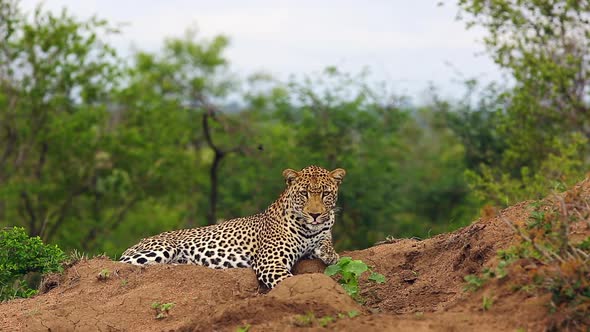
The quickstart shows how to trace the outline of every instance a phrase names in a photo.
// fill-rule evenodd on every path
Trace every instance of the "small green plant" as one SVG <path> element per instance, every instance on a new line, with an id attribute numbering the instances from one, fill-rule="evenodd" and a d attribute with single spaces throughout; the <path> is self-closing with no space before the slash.
<path id="1" fill-rule="evenodd" d="M 126 286 L 128 284 L 128 280 L 126 279 L 122 279 L 121 282 L 121 286 Z"/>
<path id="2" fill-rule="evenodd" d="M 525 243 L 518 246 L 512 246 L 505 250 L 500 250 L 496 253 L 499 260 L 497 266 L 492 268 L 485 268 L 480 275 L 471 274 L 464 277 L 466 283 L 464 286 L 464 291 L 477 291 L 487 282 L 491 279 L 504 279 L 508 274 L 508 269 L 513 262 L 527 254 L 525 248 L 527 247 Z"/>
<path id="3" fill-rule="evenodd" d="M 325 316 L 318 319 L 318 324 L 322 327 L 326 327 L 327 325 L 335 320 L 335 318 L 331 316 Z"/>
<path id="4" fill-rule="evenodd" d="M 486 280 L 476 275 L 472 274 L 464 276 L 464 280 L 467 282 L 464 286 L 464 291 L 476 291 L 481 288 Z"/>
<path id="5" fill-rule="evenodd" d="M 53 272 L 61 272 L 63 269 L 61 264 L 66 258 L 65 254 L 57 246 L 43 244 L 42 240 L 38 237 L 29 237 L 24 228 L 18 227 L 0 229 L 0 301 L 20 297 L 30 297 L 36 294 L 38 285 L 29 285 L 25 279 L 25 275 L 32 273 L 39 273 L 42 275 Z"/>
<path id="6" fill-rule="evenodd" d="M 485 294 L 482 298 L 482 307 L 483 311 L 488 311 L 491 307 L 492 306 L 494 301 L 492 296 L 486 296 Z"/>
<path id="7" fill-rule="evenodd" d="M 69 253 L 69 254 L 67 259 L 65 263 L 68 266 L 72 266 L 76 264 L 81 261 L 88 260 L 88 255 L 75 249 Z"/>
<path id="8" fill-rule="evenodd" d="M 358 311 L 352 310 L 353 311 L 349 311 L 347 314 L 349 318 L 353 318 L 359 315 L 360 313 Z"/>
<path id="9" fill-rule="evenodd" d="M 329 276 L 340 275 L 340 279 L 338 281 L 349 295 L 358 301 L 362 301 L 359 292 L 359 279 L 361 275 L 367 271 L 371 273 L 368 279 L 371 281 L 378 283 L 383 283 L 387 280 L 384 275 L 375 272 L 366 264 L 360 260 L 354 260 L 350 257 L 342 257 L 336 264 L 328 266 L 325 270 L 325 274 Z"/>
<path id="10" fill-rule="evenodd" d="M 360 314 L 357 310 L 352 310 L 346 313 L 339 313 L 334 316 L 329 316 L 329 315 L 317 318 L 313 312 L 308 312 L 304 315 L 298 315 L 295 317 L 294 324 L 299 327 L 310 327 L 314 325 L 314 323 L 322 327 L 327 327 L 331 323 L 338 319 L 353 318 Z"/>
<path id="11" fill-rule="evenodd" d="M 155 318 L 157 319 L 161 319 L 165 318 L 169 316 L 169 312 L 175 305 L 175 303 L 165 303 L 153 302 L 151 306 L 156 312 L 156 314 Z"/>
<path id="12" fill-rule="evenodd" d="M 246 324 L 243 326 L 239 326 L 236 330 L 236 332 L 248 332 L 250 329 L 251 325 L 250 324 Z"/>
<path id="13" fill-rule="evenodd" d="M 310 311 L 311 312 L 308 312 L 304 315 L 297 315 L 295 318 L 294 324 L 299 327 L 307 327 L 312 326 L 313 323 L 316 318 L 315 317 L 314 313 Z"/>
<path id="14" fill-rule="evenodd" d="M 590 250 L 590 237 L 588 237 L 578 244 L 578 248 L 581 250 Z"/>
<path id="15" fill-rule="evenodd" d="M 107 269 L 102 269 L 97 276 L 97 279 L 103 281 L 109 279 L 111 275 L 111 271 Z"/>

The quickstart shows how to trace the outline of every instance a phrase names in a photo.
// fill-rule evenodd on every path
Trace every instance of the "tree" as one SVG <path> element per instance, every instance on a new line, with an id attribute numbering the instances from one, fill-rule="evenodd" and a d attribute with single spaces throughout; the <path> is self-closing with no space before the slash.
<path id="1" fill-rule="evenodd" d="M 0 4 L 0 121 L 0 217 L 26 226 L 31 236 L 39 235 L 45 240 L 51 240 L 66 220 L 71 217 L 76 202 L 89 194 L 97 180 L 97 155 L 106 133 L 96 126 L 109 118 L 104 106 L 119 74 L 114 51 L 101 39 L 116 31 L 105 22 L 93 17 L 86 21 L 79 21 L 72 17 L 64 10 L 59 15 L 43 12 L 41 7 L 37 7 L 30 21 L 20 12 L 16 2 L 3 0 Z"/>
<path id="2" fill-rule="evenodd" d="M 136 67 L 131 73 L 132 83 L 124 93 L 127 104 L 122 113 L 144 118 L 138 125 L 142 126 L 144 122 L 157 122 L 166 126 L 171 138 L 180 134 L 182 138 L 177 144 L 178 152 L 193 155 L 193 169 L 202 170 L 208 169 L 208 184 L 204 183 L 201 172 L 194 172 L 199 178 L 186 173 L 183 181 L 190 186 L 189 194 L 194 200 L 189 205 L 188 227 L 197 225 L 198 214 L 196 205 L 201 201 L 197 196 L 201 187 L 208 186 L 209 194 L 206 218 L 208 224 L 217 223 L 218 187 L 218 175 L 222 160 L 230 153 L 243 152 L 245 148 L 239 137 L 244 130 L 228 117 L 224 115 L 222 98 L 235 91 L 238 83 L 227 71 L 227 61 L 222 54 L 229 43 L 226 37 L 219 36 L 209 40 L 197 40 L 194 32 L 189 30 L 183 38 L 172 38 L 167 40 L 160 54 L 151 54 L 140 51 L 136 56 Z M 154 118 L 147 118 L 146 109 L 156 116 L 167 116 L 167 122 Z M 179 154 L 175 160 L 185 158 Z M 231 142 L 226 144 L 228 137 L 232 137 Z M 209 150 L 206 155 L 202 153 Z"/>
<path id="3" fill-rule="evenodd" d="M 508 71 L 515 81 L 514 87 L 502 94 L 498 104 L 502 112 L 497 113 L 499 132 L 507 144 L 498 167 L 483 164 L 480 171 L 468 173 L 482 196 L 486 196 L 484 192 L 492 189 L 493 183 L 499 181 L 507 184 L 499 187 L 524 188 L 518 193 L 508 193 L 497 187 L 492 196 L 495 202 L 502 205 L 509 202 L 499 200 L 499 196 L 517 198 L 531 198 L 544 193 L 537 188 L 528 190 L 525 179 L 530 176 L 548 179 L 543 183 L 548 184 L 556 181 L 570 183 L 581 177 L 588 162 L 586 157 L 590 151 L 587 144 L 590 133 L 590 105 L 588 101 L 590 82 L 590 28 L 589 20 L 590 1 L 549 0 L 530 1 L 500 0 L 489 1 L 477 0 L 459 0 L 459 5 L 463 14 L 467 14 L 468 26 L 482 26 L 487 32 L 484 42 L 492 59 L 502 68 Z M 567 163 L 572 156 L 577 161 L 559 172 L 559 164 Z"/>

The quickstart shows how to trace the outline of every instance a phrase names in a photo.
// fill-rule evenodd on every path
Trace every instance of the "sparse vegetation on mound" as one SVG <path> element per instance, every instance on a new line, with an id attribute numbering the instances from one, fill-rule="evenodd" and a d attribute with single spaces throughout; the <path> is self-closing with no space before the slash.
<path id="1" fill-rule="evenodd" d="M 562 194 L 555 194 L 544 200 L 535 202 L 530 205 L 531 212 L 529 218 L 523 222 L 514 222 L 507 219 L 503 219 L 514 231 L 519 242 L 506 249 L 498 251 L 498 263 L 492 268 L 487 268 L 479 275 L 469 275 L 465 277 L 468 289 L 477 290 L 491 279 L 502 280 L 509 280 L 509 286 L 517 291 L 539 296 L 547 293 L 551 295 L 547 302 L 547 306 L 550 313 L 549 327 L 561 330 L 583 330 L 590 325 L 590 246 L 590 238 L 587 231 L 590 226 L 590 197 L 588 196 L 587 185 L 581 184 Z M 586 228 L 586 233 L 580 230 Z M 484 308 L 486 302 L 484 294 Z"/>
<path id="2" fill-rule="evenodd" d="M 111 329 L 153 331 L 167 330 L 188 331 L 214 330 L 225 331 L 270 331 L 289 329 L 374 330 L 425 331 L 455 329 L 466 331 L 502 331 L 555 329 L 566 330 L 583 330 L 586 326 L 588 279 L 587 259 L 590 230 L 588 219 L 588 200 L 590 196 L 590 180 L 586 180 L 568 192 L 551 197 L 539 203 L 524 202 L 499 212 L 496 216 L 485 217 L 460 230 L 420 241 L 405 239 L 362 250 L 340 253 L 344 257 L 332 278 L 323 273 L 327 267 L 317 260 L 303 260 L 294 269 L 295 276 L 287 279 L 265 294 L 261 293 L 254 272 L 250 269 L 215 270 L 193 265 L 159 265 L 142 267 L 114 262 L 107 258 L 79 259 L 61 274 L 51 276 L 53 285 L 42 294 L 29 299 L 0 303 L 0 330 L 28 331 L 65 330 L 95 331 Z M 370 273 L 355 273 L 353 280 L 358 284 L 357 296 L 365 300 L 361 304 L 355 301 L 338 282 L 351 262 L 356 270 L 366 272 L 369 267 L 383 274 L 385 283 L 370 281 Z"/>

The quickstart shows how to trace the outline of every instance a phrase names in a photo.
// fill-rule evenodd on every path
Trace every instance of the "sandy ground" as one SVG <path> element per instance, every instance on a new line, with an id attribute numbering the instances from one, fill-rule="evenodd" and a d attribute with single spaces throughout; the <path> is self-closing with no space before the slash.
<path id="1" fill-rule="evenodd" d="M 464 275 L 480 272 L 482 268 L 496 263 L 495 252 L 510 245 L 515 236 L 504 220 L 523 223 L 528 217 L 528 203 L 524 202 L 501 211 L 498 215 L 480 219 L 467 227 L 422 241 L 404 239 L 358 251 L 345 252 L 340 254 L 362 260 L 387 277 L 387 283 L 377 284 L 362 279 L 361 294 L 366 301 L 363 306 L 352 300 L 334 280 L 321 273 L 325 267 L 321 262 L 313 260 L 302 261 L 294 268 L 295 276 L 286 280 L 270 291 L 260 289 L 252 269 L 214 270 L 199 266 L 179 265 L 159 265 L 140 267 L 114 262 L 106 258 L 83 260 L 72 266 L 62 276 L 55 276 L 48 281 L 49 291 L 29 299 L 18 299 L 0 304 L 0 331 L 234 331 L 249 326 L 249 331 L 329 330 L 344 331 L 507 331 L 543 331 L 548 314 L 546 306 L 547 298 L 514 293 L 508 285 L 492 285 L 474 293 L 464 291 Z M 175 304 L 165 317 L 157 320 L 153 302 Z M 483 311 L 482 296 L 494 299 L 488 311 Z M 327 315 L 334 318 L 322 326 L 319 321 Z M 308 323 L 302 317 L 312 314 L 315 318 Z M 108 278 L 98 278 L 101 271 L 108 271 Z M 587 228 L 578 232 L 585 237 L 590 233 Z M 350 318 L 347 313 L 357 311 L 359 316 Z M 580 185 L 590 188 L 588 180 Z"/>

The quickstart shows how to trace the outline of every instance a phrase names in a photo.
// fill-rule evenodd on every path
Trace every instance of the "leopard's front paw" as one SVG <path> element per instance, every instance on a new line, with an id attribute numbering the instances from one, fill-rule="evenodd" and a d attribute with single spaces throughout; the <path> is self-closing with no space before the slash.
<path id="1" fill-rule="evenodd" d="M 331 252 L 333 253 L 326 254 L 322 257 L 319 258 L 324 262 L 324 263 L 328 265 L 332 265 L 339 261 L 339 255 L 335 252 Z"/>

